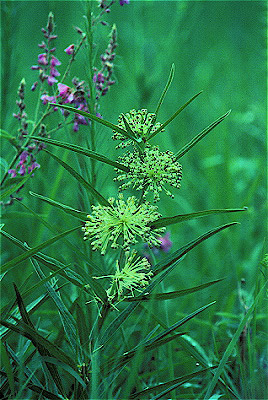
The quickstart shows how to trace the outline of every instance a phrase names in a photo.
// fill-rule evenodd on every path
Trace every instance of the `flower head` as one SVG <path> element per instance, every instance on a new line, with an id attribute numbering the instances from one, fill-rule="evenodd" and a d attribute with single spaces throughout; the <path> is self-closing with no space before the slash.
<path id="1" fill-rule="evenodd" d="M 84 232 L 84 239 L 90 239 L 93 250 L 100 249 L 102 254 L 105 254 L 109 242 L 112 248 L 117 248 L 121 245 L 125 250 L 129 249 L 131 244 L 137 243 L 137 237 L 141 238 L 143 242 L 147 242 L 149 246 L 160 246 L 159 238 L 166 228 L 152 229 L 149 224 L 161 217 L 157 211 L 157 207 L 145 202 L 137 206 L 137 200 L 134 196 L 129 198 L 125 201 L 122 194 L 119 194 L 118 200 L 111 198 L 108 200 L 111 206 L 106 206 L 100 205 L 96 206 L 92 206 L 93 211 L 92 215 L 88 215 L 88 220 L 82 229 Z"/>
<path id="2" fill-rule="evenodd" d="M 125 130 L 126 129 L 125 124 L 123 119 L 123 115 L 127 121 L 131 129 L 137 138 L 146 142 L 150 135 L 158 129 L 162 125 L 159 122 L 155 123 L 156 118 L 156 114 L 152 113 L 148 113 L 147 109 L 137 110 L 133 109 L 126 113 L 126 114 L 120 114 L 117 125 L 121 128 Z M 114 132 L 113 139 L 123 141 L 116 147 L 125 147 L 133 143 L 124 136 L 118 132 L 112 131 Z"/>
<path id="3" fill-rule="evenodd" d="M 129 172 L 117 176 L 114 180 L 121 181 L 126 180 L 128 181 L 120 186 L 120 191 L 130 187 L 136 188 L 138 190 L 144 190 L 144 198 L 150 190 L 154 195 L 154 201 L 159 201 L 159 191 L 160 193 L 163 189 L 168 196 L 174 197 L 169 190 L 166 189 L 165 185 L 168 184 L 179 189 L 182 176 L 182 168 L 171 151 L 160 152 L 158 147 L 156 146 L 151 147 L 147 145 L 142 155 L 136 150 L 132 153 L 130 152 L 119 158 L 121 163 L 125 165 L 129 168 Z M 116 169 L 117 173 L 122 173 L 117 169 Z"/>
<path id="4" fill-rule="evenodd" d="M 136 251 L 132 251 L 132 254 L 126 253 L 126 260 L 123 268 L 120 270 L 118 259 L 116 262 L 116 271 L 114 275 L 110 275 L 112 282 L 110 287 L 107 291 L 107 294 L 110 301 L 115 299 L 118 301 L 122 300 L 125 294 L 130 292 L 133 297 L 134 295 L 134 290 L 141 291 L 148 285 L 153 273 L 150 269 L 151 268 L 150 264 L 146 258 L 137 257 Z"/>
<path id="5" fill-rule="evenodd" d="M 67 53 L 65 54 L 72 55 L 74 52 L 74 44 L 69 45 L 64 51 Z"/>

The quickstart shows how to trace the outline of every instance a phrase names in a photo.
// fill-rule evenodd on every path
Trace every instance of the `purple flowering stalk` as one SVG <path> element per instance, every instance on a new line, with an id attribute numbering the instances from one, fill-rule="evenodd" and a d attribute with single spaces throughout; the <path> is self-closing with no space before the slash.
<path id="1" fill-rule="evenodd" d="M 75 27 L 76 32 L 81 36 L 78 44 L 69 44 L 64 51 L 70 58 L 62 78 L 59 68 L 63 63 L 55 56 L 56 50 L 55 43 L 56 39 L 54 17 L 52 12 L 49 13 L 48 20 L 46 27 L 41 29 L 44 38 L 38 45 L 42 52 L 37 56 L 37 64 L 30 67 L 39 73 L 38 79 L 30 86 L 33 92 L 39 86 L 39 100 L 37 104 L 35 121 L 37 121 L 41 105 L 46 106 L 39 121 L 34 124 L 31 133 L 28 129 L 28 117 L 25 111 L 25 79 L 21 81 L 18 92 L 18 99 L 16 103 L 19 109 L 13 116 L 19 121 L 18 137 L 11 142 L 17 151 L 2 180 L 1 185 L 3 185 L 8 177 L 13 178 L 31 173 L 34 168 L 40 168 L 36 158 L 37 154 L 45 147 L 44 143 L 35 141 L 30 138 L 37 134 L 42 137 L 48 136 L 61 128 L 62 122 L 48 132 L 43 122 L 50 114 L 58 110 L 58 106 L 53 107 L 48 103 L 68 104 L 80 110 L 87 111 L 101 117 L 100 110 L 100 98 L 108 93 L 109 89 L 115 82 L 113 78 L 115 51 L 117 44 L 117 36 L 115 24 L 113 25 L 110 35 L 110 39 L 107 48 L 100 58 L 101 64 L 99 68 L 92 65 L 94 44 L 93 39 L 93 31 L 98 23 L 102 25 L 108 25 L 102 18 L 104 14 L 109 13 L 114 0 L 108 3 L 104 0 L 99 2 L 99 13 L 95 18 L 89 6 L 87 16 L 88 22 L 86 34 L 79 27 Z M 70 70 L 78 52 L 86 43 L 89 49 L 90 73 L 88 83 L 73 76 L 70 86 L 63 82 L 70 74 Z M 74 133 L 78 131 L 81 125 L 89 125 L 91 133 L 91 148 L 95 151 L 94 125 L 87 119 L 79 114 L 75 114 L 72 121 Z M 15 198 L 21 200 L 17 195 L 23 186 L 11 197 L 7 204 L 12 204 Z M 92 184 L 95 184 L 94 160 L 91 160 L 92 168 Z M 60 110 L 65 120 L 70 114 L 67 110 Z M 120 1 L 120 5 L 128 4 L 128 1 Z"/>

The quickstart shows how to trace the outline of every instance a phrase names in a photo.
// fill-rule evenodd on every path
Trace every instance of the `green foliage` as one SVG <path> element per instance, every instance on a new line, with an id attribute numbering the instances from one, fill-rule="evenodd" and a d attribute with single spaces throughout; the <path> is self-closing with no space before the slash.
<path id="1" fill-rule="evenodd" d="M 1 229 L 2 247 L 1 372 L 0 395 L 8 399 L 205 399 L 264 399 L 268 393 L 265 379 L 267 370 L 265 290 L 267 286 L 267 256 L 265 252 L 267 209 L 264 171 L 266 167 L 264 131 L 265 127 L 265 72 L 264 5 L 259 2 L 137 2 L 131 0 L 129 5 L 112 4 L 110 13 L 99 7 L 97 2 L 43 2 L 41 8 L 39 3 L 2 1 L 3 33 L 3 100 L 1 105 L 2 119 L 1 197 L 3 208 Z M 104 256 L 91 248 L 96 236 L 83 241 L 83 227 L 96 206 L 115 209 L 112 198 L 119 198 L 114 168 L 127 175 L 131 169 L 120 162 L 126 144 L 128 152 L 135 151 L 142 162 L 146 146 L 159 146 L 161 152 L 169 150 L 182 162 L 181 188 L 174 189 L 174 199 L 168 198 L 160 186 L 158 210 L 161 216 L 145 225 L 146 233 L 168 228 L 160 247 L 150 247 L 150 243 L 130 243 L 129 250 L 124 248 L 123 237 L 127 230 L 119 215 L 118 249 L 105 247 Z M 35 91 L 29 90 L 45 65 L 39 64 L 40 71 L 30 70 L 30 63 L 36 62 L 38 50 L 34 39 L 42 26 L 57 35 L 55 56 L 61 60 L 59 81 L 86 98 L 87 108 L 68 105 L 55 84 L 49 87 L 45 78 L 39 81 Z M 151 125 L 144 135 L 135 131 L 128 118 L 129 110 L 142 110 L 152 116 Z M 126 189 L 124 197 L 136 196 L 137 210 L 130 217 L 134 222 L 148 190 L 148 204 L 155 200 L 147 185 L 136 190 Z M 26 149 L 41 166 L 20 174 Z M 98 82 L 97 73 L 104 73 L 106 66 L 111 73 L 108 92 L 103 92 L 106 81 Z M 152 268 L 146 272 L 138 269 L 139 263 L 146 256 Z M 115 279 L 116 267 L 127 283 L 119 293 L 120 282 Z M 39 99 L 43 93 L 57 98 L 45 105 Z M 74 42 L 74 53 L 68 55 L 62 51 Z M 120 147 L 111 136 L 116 133 L 122 138 Z M 73 123 L 83 117 L 83 122 L 75 132 Z M 115 52 L 106 65 L 100 55 L 108 56 Z M 123 274 L 123 267 L 130 257 L 131 261 Z M 109 229 L 112 243 L 114 224 Z M 27 36 L 18 27 L 27 27 Z M 229 222 L 234 214 L 239 222 Z M 13 178 L 9 169 L 17 169 Z M 17 120 L 11 116 L 19 113 Z"/>

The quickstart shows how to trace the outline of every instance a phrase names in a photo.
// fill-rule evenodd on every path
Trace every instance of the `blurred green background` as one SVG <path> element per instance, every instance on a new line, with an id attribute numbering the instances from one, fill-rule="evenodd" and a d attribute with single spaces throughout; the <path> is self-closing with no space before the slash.
<path id="1" fill-rule="evenodd" d="M 169 227 L 174 250 L 214 227 L 234 220 L 242 223 L 208 240 L 190 253 L 165 283 L 164 290 L 175 290 L 193 286 L 222 277 L 227 278 L 214 287 L 169 304 L 176 316 L 214 300 L 218 303 L 205 314 L 213 321 L 221 321 L 214 312 L 243 312 L 238 300 L 237 284 L 244 277 L 249 300 L 259 273 L 259 262 L 263 257 L 267 232 L 266 171 L 266 60 L 265 23 L 266 1 L 131 1 L 122 8 L 117 1 L 105 19 L 110 26 L 98 26 L 95 38 L 97 55 L 95 65 L 100 68 L 100 57 L 107 45 L 111 24 L 116 23 L 118 31 L 118 43 L 115 73 L 116 83 L 101 101 L 100 111 L 104 118 L 114 123 L 121 112 L 144 108 L 154 111 L 169 74 L 171 63 L 176 65 L 175 77 L 159 113 L 158 121 L 163 122 L 191 97 L 202 89 L 203 93 L 172 122 L 161 135 L 156 136 L 152 141 L 163 150 L 177 151 L 195 135 L 221 115 L 232 108 L 231 114 L 202 141 L 180 159 L 183 169 L 181 189 L 173 191 L 175 200 L 162 196 L 159 207 L 164 216 L 216 208 L 232 208 L 249 207 L 246 213 L 207 217 Z M 16 110 L 16 91 L 22 77 L 26 78 L 27 88 L 26 102 L 29 119 L 33 119 L 38 92 L 31 93 L 30 88 L 39 75 L 29 67 L 37 62 L 37 55 L 41 52 L 36 45 L 43 39 L 40 29 L 46 25 L 48 12 L 53 11 L 57 28 L 56 55 L 62 63 L 58 70 L 63 73 L 68 57 L 63 51 L 69 44 L 77 42 L 79 38 L 72 26 L 84 27 L 84 1 L 13 1 L 1 2 L 3 23 L 2 34 L 2 112 L 3 128 L 15 134 L 18 122 L 11 116 Z M 40 153 L 38 161 L 42 167 L 23 191 L 24 202 L 62 231 L 77 224 L 72 218 L 29 196 L 28 189 L 79 209 L 83 206 L 76 182 L 44 153 Z M 19 203 L 4 210 L 3 220 L 6 231 L 33 246 L 53 235 L 27 214 Z M 105 196 L 115 195 L 117 184 L 112 182 L 113 172 L 111 168 L 97 163 L 97 188 Z M 115 158 L 122 151 L 116 151 L 108 129 L 97 126 L 97 151 Z M 3 287 L 8 293 L 12 279 L 21 285 L 31 270 L 30 262 L 19 265 L 19 271 L 26 271 L 26 275 L 14 269 L 5 277 Z M 69 263 L 74 261 L 66 244 L 59 243 L 46 249 L 45 253 Z M 65 83 L 70 84 L 73 75 L 86 80 L 88 64 L 84 55 L 80 53 L 71 71 L 71 75 Z M 88 127 L 81 127 L 78 133 L 56 133 L 53 138 L 81 144 L 88 133 Z M 21 252 L 5 240 L 2 248 L 5 262 Z M 13 149 L 3 142 L 2 174 L 6 163 L 13 158 Z M 71 165 L 76 166 L 76 157 L 61 150 L 50 148 L 59 155 L 65 154 Z M 200 341 L 204 341 L 210 336 L 204 325 L 199 334 Z M 78 246 L 82 246 L 82 232 L 77 232 L 73 240 Z M 47 121 L 52 127 L 60 114 L 53 116 L 52 122 Z"/>

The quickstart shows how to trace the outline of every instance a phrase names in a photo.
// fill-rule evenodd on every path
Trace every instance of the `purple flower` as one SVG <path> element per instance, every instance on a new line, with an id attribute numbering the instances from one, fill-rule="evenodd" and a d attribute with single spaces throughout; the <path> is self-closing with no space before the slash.
<path id="1" fill-rule="evenodd" d="M 36 163 L 38 162 L 33 162 L 32 165 L 28 166 L 28 173 L 30 173 L 33 169 L 38 168 L 40 168 L 40 164 Z"/>
<path id="2" fill-rule="evenodd" d="M 54 67 L 60 65 L 61 65 L 61 63 L 56 57 L 52 55 L 50 65 L 52 66 L 50 67 Z"/>
<path id="3" fill-rule="evenodd" d="M 39 54 L 38 57 L 38 63 L 41 65 L 48 65 L 47 56 L 47 54 L 45 53 L 41 53 L 43 54 Z"/>
<path id="4" fill-rule="evenodd" d="M 58 82 L 58 80 L 52 76 L 48 76 L 47 81 L 49 86 L 53 86 L 54 83 Z"/>
<path id="5" fill-rule="evenodd" d="M 20 156 L 20 160 L 19 165 L 21 165 L 25 163 L 29 154 L 27 151 L 23 151 Z"/>
<path id="6" fill-rule="evenodd" d="M 161 242 L 160 249 L 164 251 L 164 252 L 168 252 L 172 246 L 173 243 L 172 242 L 170 239 L 170 232 L 167 232 L 165 235 L 159 238 Z"/>
<path id="7" fill-rule="evenodd" d="M 56 97 L 54 96 L 50 96 L 46 94 L 45 94 L 41 96 L 41 99 L 44 105 L 48 103 L 49 102 L 56 102 Z"/>
<path id="8" fill-rule="evenodd" d="M 69 45 L 64 51 L 69 55 L 72 55 L 74 52 L 74 44 Z"/>
<path id="9" fill-rule="evenodd" d="M 11 176 L 11 178 L 17 177 L 16 176 L 17 174 L 15 169 L 9 169 L 8 172 Z"/>
<path id="10" fill-rule="evenodd" d="M 129 0 L 120 0 L 119 2 L 122 7 L 124 4 L 129 4 Z"/>

